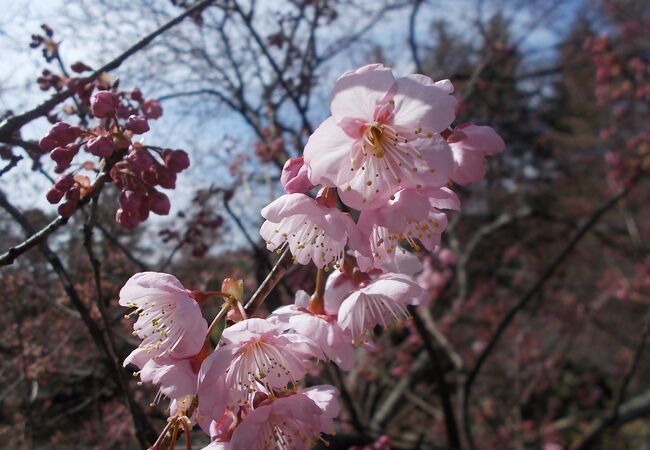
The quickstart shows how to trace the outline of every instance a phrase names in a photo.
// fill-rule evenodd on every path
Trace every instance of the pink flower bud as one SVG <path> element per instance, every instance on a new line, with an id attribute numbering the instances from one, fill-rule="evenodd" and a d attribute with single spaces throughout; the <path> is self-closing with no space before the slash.
<path id="1" fill-rule="evenodd" d="M 104 118 L 111 117 L 115 112 L 118 101 L 114 93 L 107 91 L 98 91 L 92 95 L 90 102 L 91 102 L 91 110 L 93 115 L 98 118 Z"/>
<path id="2" fill-rule="evenodd" d="M 151 167 L 150 169 L 142 173 L 142 180 L 149 185 L 154 186 L 158 184 L 157 177 L 157 175 L 154 167 Z"/>
<path id="3" fill-rule="evenodd" d="M 127 159 L 131 165 L 135 170 L 144 172 L 153 166 L 154 160 L 146 149 L 139 149 L 131 148 L 127 157 Z"/>
<path id="4" fill-rule="evenodd" d="M 63 146 L 73 142 L 77 138 L 81 135 L 81 129 L 78 127 L 72 126 L 64 122 L 58 122 L 52 126 L 48 133 L 49 136 L 59 145 Z"/>
<path id="5" fill-rule="evenodd" d="M 147 119 L 157 119 L 161 117 L 163 113 L 162 105 L 156 100 L 151 99 L 146 101 L 142 105 L 142 109 Z"/>
<path id="6" fill-rule="evenodd" d="M 54 149 L 58 145 L 56 140 L 51 136 L 47 134 L 42 138 L 40 139 L 39 144 L 40 148 L 44 151 L 50 151 Z"/>
<path id="7" fill-rule="evenodd" d="M 120 103 L 117 107 L 116 112 L 117 117 L 121 119 L 125 119 L 136 112 L 133 108 L 127 106 Z"/>
<path id="8" fill-rule="evenodd" d="M 107 158 L 111 156 L 113 152 L 113 143 L 112 139 L 108 136 L 99 136 L 90 139 L 86 145 L 87 150 L 92 154 L 96 156 L 101 157 Z"/>
<path id="9" fill-rule="evenodd" d="M 71 68 L 74 72 L 79 73 L 83 73 L 83 72 L 92 70 L 91 68 L 82 62 L 78 61 L 71 65 Z"/>
<path id="10" fill-rule="evenodd" d="M 116 222 L 121 226 L 126 229 L 132 229 L 136 227 L 139 223 L 138 216 L 135 214 L 127 213 L 121 208 L 117 210 L 115 218 Z"/>
<path id="11" fill-rule="evenodd" d="M 69 166 L 75 154 L 68 149 L 64 147 L 57 147 L 50 152 L 50 157 L 60 166 Z"/>
<path id="12" fill-rule="evenodd" d="M 73 187 L 67 191 L 66 195 L 66 199 L 69 201 L 74 202 L 75 204 L 79 201 L 80 197 L 80 188 L 76 186 Z"/>
<path id="13" fill-rule="evenodd" d="M 166 167 L 174 173 L 178 173 L 188 168 L 190 164 L 189 156 L 185 151 L 181 150 L 167 150 L 163 152 L 163 157 Z"/>
<path id="14" fill-rule="evenodd" d="M 59 214 L 60 215 L 65 218 L 71 217 L 74 212 L 75 212 L 77 204 L 77 202 L 75 201 L 68 200 L 63 203 L 59 206 L 57 210 Z"/>
<path id="15" fill-rule="evenodd" d="M 151 211 L 152 212 L 158 215 L 168 215 L 170 210 L 170 202 L 168 197 L 164 194 L 154 189 L 149 192 L 149 203 L 148 205 Z"/>
<path id="16" fill-rule="evenodd" d="M 164 188 L 169 189 L 174 189 L 176 186 L 176 174 L 169 170 L 163 166 L 156 166 L 156 180 L 159 185 Z"/>
<path id="17" fill-rule="evenodd" d="M 143 100 L 143 95 L 140 89 L 139 88 L 135 88 L 131 91 L 130 96 L 132 100 L 140 102 Z"/>
<path id="18" fill-rule="evenodd" d="M 51 188 L 46 195 L 48 202 L 52 204 L 56 204 L 60 202 L 64 195 L 64 192 L 59 190 L 55 188 Z"/>
<path id="19" fill-rule="evenodd" d="M 131 190 L 124 190 L 120 196 L 119 201 L 121 208 L 130 213 L 137 213 L 141 205 L 142 201 L 142 195 L 135 191 Z"/>
<path id="20" fill-rule="evenodd" d="M 146 133 L 150 129 L 146 118 L 142 116 L 131 115 L 128 119 L 125 128 L 131 131 L 135 134 L 141 134 Z"/>
<path id="21" fill-rule="evenodd" d="M 281 182 L 287 193 L 305 193 L 315 186 L 310 181 L 308 177 L 308 168 L 304 163 L 303 157 L 291 158 L 284 165 L 281 176 Z"/>
<path id="22" fill-rule="evenodd" d="M 147 220 L 149 216 L 149 206 L 147 201 L 141 201 L 140 208 L 139 206 L 138 213 L 138 217 L 141 222 L 143 222 Z"/>
<path id="23" fill-rule="evenodd" d="M 73 175 L 69 174 L 66 175 L 58 177 L 54 185 L 54 188 L 63 192 L 67 191 L 74 186 L 75 182 Z"/>

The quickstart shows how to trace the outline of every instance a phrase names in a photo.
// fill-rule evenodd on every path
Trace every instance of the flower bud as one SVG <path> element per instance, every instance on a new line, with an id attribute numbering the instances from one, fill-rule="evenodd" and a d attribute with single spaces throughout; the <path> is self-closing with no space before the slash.
<path id="1" fill-rule="evenodd" d="M 132 100 L 140 102 L 143 100 L 143 95 L 140 89 L 139 88 L 135 88 L 130 92 L 130 96 Z"/>
<path id="2" fill-rule="evenodd" d="M 239 280 L 231 278 L 225 278 L 222 282 L 222 286 L 221 291 L 226 293 L 230 295 L 237 300 L 241 302 L 243 301 L 243 280 L 239 279 Z"/>
<path id="3" fill-rule="evenodd" d="M 143 172 L 146 171 L 152 167 L 154 163 L 154 160 L 146 149 L 141 149 L 131 148 L 128 154 L 127 159 L 131 165 L 135 170 Z"/>
<path id="4" fill-rule="evenodd" d="M 308 168 L 304 163 L 303 157 L 297 158 L 290 158 L 285 164 L 282 170 L 281 178 L 281 182 L 287 193 L 305 193 L 315 186 L 310 181 L 308 177 Z"/>
<path id="5" fill-rule="evenodd" d="M 68 174 L 63 176 L 58 177 L 54 185 L 54 188 L 63 192 L 66 192 L 74 186 L 75 182 L 73 175 Z"/>
<path id="6" fill-rule="evenodd" d="M 83 72 L 92 70 L 91 68 L 82 62 L 78 61 L 71 65 L 71 68 L 74 72 L 79 73 L 83 73 Z"/>
<path id="7" fill-rule="evenodd" d="M 57 147 L 50 152 L 50 157 L 60 166 L 69 166 L 75 154 L 67 148 L 63 147 Z"/>
<path id="8" fill-rule="evenodd" d="M 66 200 L 74 202 L 75 204 L 79 201 L 80 197 L 80 188 L 76 186 L 74 186 L 65 193 Z"/>
<path id="9" fill-rule="evenodd" d="M 128 106 L 124 105 L 120 103 L 117 107 L 116 109 L 116 113 L 117 117 L 121 119 L 125 119 L 136 112 L 134 109 Z"/>
<path id="10" fill-rule="evenodd" d="M 50 151 L 54 149 L 58 145 L 56 140 L 51 136 L 47 133 L 45 136 L 40 139 L 39 144 L 40 148 L 44 151 Z"/>
<path id="11" fill-rule="evenodd" d="M 111 156 L 113 152 L 113 142 L 111 138 L 107 136 L 99 136 L 90 139 L 86 145 L 87 150 L 92 154 L 96 156 L 101 157 L 107 158 Z"/>
<path id="12" fill-rule="evenodd" d="M 137 215 L 130 213 L 128 213 L 121 208 L 119 208 L 116 213 L 115 219 L 117 223 L 121 226 L 126 229 L 133 229 L 138 225 L 139 221 Z"/>
<path id="13" fill-rule="evenodd" d="M 143 201 L 147 199 L 143 199 L 138 210 L 138 217 L 141 222 L 143 222 L 148 219 L 149 215 L 149 206 L 147 201 Z"/>
<path id="14" fill-rule="evenodd" d="M 59 206 L 57 210 L 59 214 L 60 215 L 65 218 L 72 216 L 76 209 L 77 203 L 76 201 L 67 200 Z"/>
<path id="15" fill-rule="evenodd" d="M 46 198 L 50 204 L 56 204 L 60 202 L 63 197 L 65 193 L 63 191 L 59 190 L 54 187 L 49 190 L 46 195 Z"/>
<path id="16" fill-rule="evenodd" d="M 137 213 L 141 205 L 142 201 L 142 195 L 135 191 L 131 190 L 125 190 L 120 194 L 119 201 L 121 208 L 130 213 Z"/>
<path id="17" fill-rule="evenodd" d="M 174 189 L 176 186 L 176 174 L 169 170 L 163 166 L 156 166 L 155 168 L 157 184 L 166 189 Z"/>
<path id="18" fill-rule="evenodd" d="M 141 134 L 146 133 L 150 129 L 146 118 L 143 116 L 130 115 L 128 119 L 125 128 L 131 131 L 135 134 Z"/>
<path id="19" fill-rule="evenodd" d="M 91 100 L 91 110 L 93 115 L 98 118 L 107 118 L 112 116 L 115 112 L 117 105 L 117 100 L 116 96 L 112 92 L 106 91 L 98 91 L 92 95 Z"/>
<path id="20" fill-rule="evenodd" d="M 142 109 L 146 118 L 149 119 L 157 119 L 161 117 L 163 113 L 162 105 L 156 100 L 151 99 L 146 101 L 142 105 Z"/>
<path id="21" fill-rule="evenodd" d="M 141 177 L 144 182 L 151 186 L 156 186 L 158 183 L 157 179 L 157 175 L 154 167 L 151 167 L 150 169 L 142 173 Z"/>
<path id="22" fill-rule="evenodd" d="M 168 197 L 164 194 L 153 189 L 149 193 L 149 200 L 148 205 L 151 211 L 152 212 L 158 215 L 168 215 L 170 210 L 170 202 Z"/>
<path id="23" fill-rule="evenodd" d="M 190 164 L 189 156 L 185 151 L 181 150 L 167 150 L 163 152 L 163 158 L 166 166 L 171 172 L 178 173 L 188 168 Z"/>
<path id="24" fill-rule="evenodd" d="M 63 146 L 71 143 L 81 135 L 81 129 L 78 127 L 69 125 L 68 123 L 62 122 L 58 122 L 51 127 L 47 135 L 48 135 L 59 145 Z"/>

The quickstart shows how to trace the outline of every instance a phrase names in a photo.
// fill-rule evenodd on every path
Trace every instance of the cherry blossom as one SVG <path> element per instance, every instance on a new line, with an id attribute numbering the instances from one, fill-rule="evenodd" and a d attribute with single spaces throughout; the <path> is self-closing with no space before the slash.
<path id="1" fill-rule="evenodd" d="M 268 250 L 274 250 L 279 248 L 287 242 L 295 261 L 301 264 L 307 264 L 311 259 L 319 269 L 332 264 L 337 268 L 343 258 L 345 246 L 349 238 L 352 245 L 359 245 L 360 239 L 355 223 L 349 215 L 333 207 L 329 206 L 300 193 L 294 193 L 281 196 L 262 210 L 262 216 L 267 219 L 261 227 L 260 234 L 266 240 Z"/>
<path id="2" fill-rule="evenodd" d="M 162 356 L 153 360 L 145 348 L 137 348 L 124 360 L 124 367 L 131 363 L 141 369 L 133 375 L 139 375 L 142 382 L 147 382 L 159 387 L 159 392 L 155 399 L 158 399 L 161 394 L 173 399 L 179 398 L 185 395 L 196 393 L 197 386 L 197 374 L 193 371 L 190 359 L 181 359 L 170 356 Z"/>
<path id="3" fill-rule="evenodd" d="M 310 181 L 308 175 L 308 168 L 304 163 L 303 157 L 296 158 L 290 158 L 283 167 L 280 180 L 287 193 L 305 193 L 314 187 Z"/>
<path id="4" fill-rule="evenodd" d="M 412 75 L 395 80 L 390 69 L 377 63 L 346 73 L 336 82 L 330 101 L 331 116 L 322 123 L 309 139 L 304 151 L 304 159 L 310 170 L 310 178 L 313 183 L 338 188 L 341 198 L 347 205 L 360 210 L 374 208 L 385 202 L 397 191 L 404 188 L 441 187 L 447 183 L 452 170 L 451 150 L 439 133 L 447 128 L 454 119 L 456 100 L 451 94 L 454 89 L 448 80 L 436 82 L 422 75 Z"/>
<path id="5" fill-rule="evenodd" d="M 299 291 L 296 295 L 296 304 L 280 307 L 273 312 L 269 319 L 285 326 L 303 336 L 310 338 L 322 351 L 326 359 L 334 362 L 344 370 L 349 370 L 353 367 L 355 360 L 355 351 L 352 345 L 350 335 L 341 329 L 337 321 L 336 315 L 322 314 L 313 314 L 307 307 L 309 296 L 305 291 Z"/>
<path id="6" fill-rule="evenodd" d="M 134 334 L 143 339 L 140 348 L 144 349 L 154 358 L 164 355 L 168 355 L 180 358 L 193 356 L 199 352 L 204 344 L 207 332 L 207 323 L 201 313 L 200 307 L 178 280 L 171 275 L 154 272 L 142 272 L 134 275 L 126 283 L 120 292 L 119 305 L 136 309 L 130 314 L 137 314 L 138 318 L 134 325 Z"/>
<path id="7" fill-rule="evenodd" d="M 457 209 L 459 205 L 457 196 L 450 190 L 446 188 L 434 190 L 421 190 L 405 189 L 398 192 L 381 208 L 370 210 L 362 211 L 358 223 L 359 229 L 370 247 L 374 261 L 361 257 L 357 258 L 362 270 L 368 270 L 371 264 L 375 267 L 380 267 L 382 263 L 392 261 L 402 241 L 406 241 L 412 249 L 419 251 L 421 246 L 431 251 L 440 243 L 441 235 L 447 224 L 446 214 L 439 210 L 438 207 Z"/>
<path id="8" fill-rule="evenodd" d="M 229 449 L 234 450 L 262 450 L 272 448 L 299 450 L 309 450 L 319 441 L 322 432 L 329 433 L 334 432 L 332 419 L 338 414 L 339 410 L 336 399 L 338 393 L 334 387 L 325 385 L 315 387 L 308 391 L 298 392 L 285 397 L 267 400 L 249 412 L 233 433 Z"/>
<path id="9" fill-rule="evenodd" d="M 377 324 L 387 327 L 393 323 L 410 317 L 406 307 L 410 304 L 417 304 L 423 293 L 422 288 L 406 275 L 400 274 L 383 274 L 352 293 L 342 301 L 338 315 L 338 322 L 342 329 L 349 331 L 356 341 L 362 341 L 372 330 Z"/>
<path id="10" fill-rule="evenodd" d="M 263 319 L 252 318 L 240 322 L 225 329 L 222 336 L 223 344 L 203 362 L 199 376 L 199 390 L 207 383 L 223 374 L 229 404 L 251 404 L 256 393 L 260 392 L 272 396 L 275 390 L 284 388 L 302 379 L 312 364 L 311 358 L 323 359 L 324 357 L 320 349 L 310 339 L 295 333 L 284 333 L 284 327 Z"/>
<path id="11" fill-rule="evenodd" d="M 448 139 L 453 154 L 454 166 L 451 178 L 457 183 L 463 185 L 479 182 L 485 176 L 486 166 L 485 156 L 490 155 L 494 155 L 503 152 L 505 148 L 505 144 L 503 140 L 491 127 L 485 126 L 480 126 L 469 123 L 456 126 L 453 132 Z"/>

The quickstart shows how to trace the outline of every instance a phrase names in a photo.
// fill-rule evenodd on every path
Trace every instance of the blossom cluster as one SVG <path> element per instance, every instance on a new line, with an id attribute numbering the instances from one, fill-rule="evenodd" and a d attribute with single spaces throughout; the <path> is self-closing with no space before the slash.
<path id="1" fill-rule="evenodd" d="M 169 213 L 170 207 L 169 197 L 156 188 L 174 189 L 177 175 L 190 166 L 189 156 L 185 151 L 162 148 L 144 144 L 139 138 L 150 130 L 149 121 L 159 119 L 163 113 L 162 105 L 155 99 L 147 99 L 138 88 L 128 91 L 118 90 L 118 83 L 113 83 L 105 73 L 93 81 L 82 76 L 70 76 L 64 68 L 59 52 L 59 44 L 53 40 L 53 31 L 43 24 L 44 35 L 33 35 L 31 47 L 35 48 L 42 47 L 45 58 L 49 63 L 56 58 L 60 63 L 63 74 L 56 74 L 46 69 L 37 81 L 42 90 L 54 89 L 59 92 L 66 88 L 74 94 L 74 106 L 64 109 L 65 114 L 78 116 L 79 124 L 75 125 L 62 121 L 55 115 L 48 116 L 53 125 L 39 141 L 39 146 L 55 163 L 55 172 L 61 175 L 45 196 L 51 204 L 59 204 L 58 213 L 65 218 L 71 216 L 76 210 L 81 199 L 94 193 L 87 177 L 81 174 L 81 170 L 105 170 L 121 192 L 115 220 L 124 228 L 131 229 L 148 218 L 150 213 L 165 215 Z M 93 70 L 81 61 L 70 66 L 73 73 L 80 74 Z M 72 164 L 82 149 L 87 154 L 82 161 Z M 86 159 L 89 154 L 98 158 L 98 164 Z M 89 123 L 89 118 L 98 119 Z"/>
<path id="2" fill-rule="evenodd" d="M 491 128 L 467 124 L 451 128 L 456 103 L 450 81 L 434 82 L 421 74 L 395 79 L 389 68 L 374 64 L 343 75 L 337 82 L 330 103 L 332 114 L 311 136 L 302 157 L 287 161 L 280 179 L 287 193 L 261 210 L 265 221 L 260 230 L 269 250 L 289 251 L 297 264 L 314 264 L 318 270 L 314 294 L 298 291 L 293 304 L 280 307 L 265 318 L 247 317 L 241 282 L 226 278 L 219 292 L 190 291 L 171 275 L 149 272 L 134 275 L 120 292 L 120 305 L 133 309 L 138 318 L 133 331 L 143 342 L 124 362 L 137 366 L 140 379 L 158 386 L 160 396 L 171 398 L 171 415 L 188 426 L 196 422 L 211 439 L 208 449 L 309 449 L 321 438 L 321 433 L 332 433 L 339 410 L 337 389 L 331 385 L 304 387 L 306 375 L 330 362 L 346 372 L 354 367 L 358 350 L 372 337 L 376 326 L 387 327 L 409 318 L 409 308 L 430 304 L 432 286 L 422 286 L 416 281 L 430 278 L 418 257 L 402 247 L 435 251 L 444 268 L 454 265 L 453 256 L 438 247 L 448 220 L 443 210 L 460 210 L 460 199 L 447 185 L 477 182 L 485 175 L 485 156 L 503 151 L 503 141 Z M 225 298 L 223 309 L 209 327 L 200 307 L 214 295 Z M 318 195 L 308 195 L 319 185 Z"/>
<path id="3" fill-rule="evenodd" d="M 405 251 L 399 245 L 406 241 L 412 249 L 434 251 L 448 222 L 444 210 L 460 210 L 460 198 L 447 186 L 452 182 L 463 185 L 480 181 L 486 173 L 485 156 L 502 152 L 506 144 L 491 127 L 463 124 L 450 128 L 455 116 L 456 101 L 449 79 L 436 82 L 422 75 L 412 75 L 396 79 L 389 68 L 375 63 L 344 74 L 336 82 L 330 102 L 331 115 L 312 134 L 304 150 L 304 156 L 287 161 L 281 179 L 287 192 L 261 211 L 265 220 L 260 232 L 271 251 L 287 244 L 297 263 L 313 261 L 319 269 L 330 266 L 340 268 L 347 248 L 355 254 L 359 268 L 366 271 L 394 261 L 396 253 Z M 317 185 L 323 187 L 315 200 L 306 194 Z M 336 192 L 348 213 L 337 208 Z M 351 210 L 358 210 L 358 221 L 352 219 Z"/>

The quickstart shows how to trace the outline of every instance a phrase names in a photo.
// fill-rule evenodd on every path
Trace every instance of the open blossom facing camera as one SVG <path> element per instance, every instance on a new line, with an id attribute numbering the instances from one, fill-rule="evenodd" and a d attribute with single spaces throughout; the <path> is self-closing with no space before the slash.
<path id="1" fill-rule="evenodd" d="M 223 343 L 203 364 L 199 378 L 200 384 L 214 375 L 209 373 L 224 374 L 225 385 L 229 391 L 223 395 L 228 397 L 230 405 L 251 403 L 257 392 L 272 395 L 275 389 L 281 389 L 302 379 L 311 365 L 311 358 L 323 359 L 322 353 L 310 339 L 294 333 L 283 333 L 284 328 L 267 320 L 254 318 L 242 321 L 226 329 L 222 334 Z"/>
<path id="2" fill-rule="evenodd" d="M 311 260 L 319 268 L 331 265 L 338 266 L 343 257 L 345 247 L 349 238 L 353 244 L 360 242 L 356 226 L 350 215 L 343 212 L 323 201 L 315 200 L 304 194 L 295 193 L 284 195 L 277 199 L 262 210 L 262 216 L 267 219 L 261 227 L 260 234 L 266 241 L 268 250 L 275 250 L 287 242 L 295 261 L 301 264 L 307 264 Z"/>
<path id="3" fill-rule="evenodd" d="M 456 100 L 451 94 L 453 89 L 448 80 L 435 83 L 427 77 L 418 74 L 395 79 L 390 69 L 377 63 L 346 73 L 337 80 L 330 102 L 331 116 L 325 120 L 309 139 L 304 152 L 304 159 L 310 170 L 310 178 L 313 183 L 338 188 L 343 202 L 359 210 L 377 207 L 401 188 L 441 187 L 447 183 L 453 167 L 450 148 L 439 134 L 454 121 Z"/>
<path id="4" fill-rule="evenodd" d="M 151 357 L 169 355 L 180 358 L 193 356 L 201 350 L 205 341 L 207 330 L 207 321 L 203 318 L 199 305 L 177 279 L 171 275 L 153 272 L 141 272 L 130 278 L 120 292 L 119 305 L 135 309 L 132 314 L 137 314 L 138 318 L 134 325 L 134 334 L 143 339 L 140 348 L 145 349 Z"/>
<path id="5" fill-rule="evenodd" d="M 268 400 L 257 406 L 247 414 L 241 424 L 234 431 L 230 445 L 230 450 L 263 450 L 275 448 L 297 450 L 309 450 L 317 443 L 322 433 L 334 433 L 334 428 L 332 419 L 338 415 L 339 409 L 336 399 L 337 391 L 333 386 L 323 385 L 273 400 Z"/>
<path id="6" fill-rule="evenodd" d="M 447 216 L 437 208 L 458 209 L 460 205 L 457 196 L 449 189 L 443 188 L 435 190 L 419 190 L 405 189 L 400 191 L 381 208 L 362 211 L 359 218 L 358 225 L 361 232 L 371 249 L 374 262 L 370 263 L 369 258 L 358 257 L 359 265 L 365 270 L 371 265 L 375 267 L 380 267 L 382 263 L 394 260 L 396 251 L 401 251 L 400 244 L 405 240 L 413 250 L 420 251 L 421 246 L 432 252 L 440 242 L 442 233 L 447 226 Z"/>

